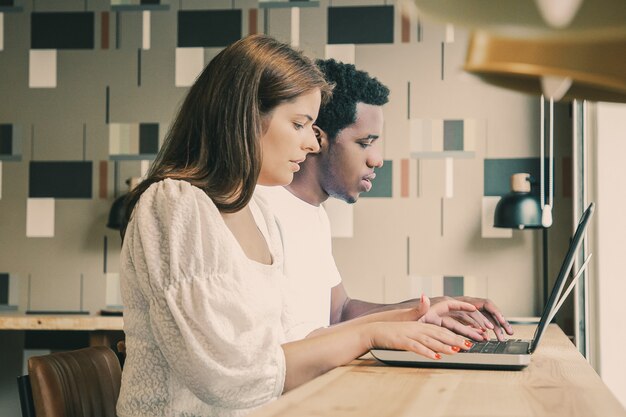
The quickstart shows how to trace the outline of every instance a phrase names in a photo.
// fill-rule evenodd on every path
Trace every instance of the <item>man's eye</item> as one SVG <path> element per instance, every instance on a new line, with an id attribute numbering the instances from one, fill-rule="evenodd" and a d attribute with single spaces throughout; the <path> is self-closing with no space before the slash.
<path id="1" fill-rule="evenodd" d="M 364 142 L 359 142 L 359 144 L 362 148 L 366 148 L 373 145 L 372 141 L 366 141 Z"/>

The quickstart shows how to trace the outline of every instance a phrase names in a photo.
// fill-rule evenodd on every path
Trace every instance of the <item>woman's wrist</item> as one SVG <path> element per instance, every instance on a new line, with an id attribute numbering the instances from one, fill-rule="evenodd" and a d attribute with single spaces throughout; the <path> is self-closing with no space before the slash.
<path id="1" fill-rule="evenodd" d="M 378 322 L 368 322 L 360 325 L 358 330 L 360 345 L 364 354 L 375 347 L 375 342 L 374 344 L 376 330 L 380 323 Z"/>

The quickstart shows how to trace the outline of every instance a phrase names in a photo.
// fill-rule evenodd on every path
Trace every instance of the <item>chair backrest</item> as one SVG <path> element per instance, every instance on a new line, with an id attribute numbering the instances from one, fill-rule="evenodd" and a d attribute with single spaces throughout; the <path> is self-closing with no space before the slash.
<path id="1" fill-rule="evenodd" d="M 32 391 L 30 383 L 30 380 L 28 375 L 17 376 L 18 394 L 19 392 L 20 404 L 22 413 L 22 417 L 35 417 L 34 403 L 32 397 Z"/>
<path id="2" fill-rule="evenodd" d="M 97 346 L 72 351 L 55 353 L 47 355 L 29 358 L 28 368 L 36 417 L 116 417 L 115 408 L 119 394 L 121 382 L 121 370 L 119 361 L 115 353 L 107 347 Z"/>

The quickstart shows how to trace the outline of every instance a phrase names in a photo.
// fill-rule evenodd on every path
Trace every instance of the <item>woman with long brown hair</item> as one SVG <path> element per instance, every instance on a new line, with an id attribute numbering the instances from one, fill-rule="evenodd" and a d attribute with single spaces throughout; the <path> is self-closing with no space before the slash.
<path id="1" fill-rule="evenodd" d="M 234 416 L 242 414 L 335 367 L 349 362 L 374 346 L 408 349 L 430 356 L 454 352 L 465 340 L 443 328 L 415 322 L 424 311 L 404 310 L 369 317 L 300 341 L 286 343 L 282 326 L 283 302 L 282 244 L 277 223 L 263 201 L 252 194 L 256 185 L 287 185 L 308 153 L 319 150 L 313 127 L 321 103 L 332 91 L 313 62 L 288 46 L 262 34 L 244 38 L 223 50 L 209 63 L 189 91 L 149 174 L 130 194 L 121 259 L 121 272 L 127 354 L 117 409 L 119 416 L 186 415 Z M 406 320 L 383 324 L 377 320 Z"/>

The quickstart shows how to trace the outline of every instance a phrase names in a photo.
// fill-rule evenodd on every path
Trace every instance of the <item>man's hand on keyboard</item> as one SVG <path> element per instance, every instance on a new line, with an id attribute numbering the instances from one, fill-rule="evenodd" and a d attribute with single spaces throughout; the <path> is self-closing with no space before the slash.
<path id="1" fill-rule="evenodd" d="M 478 310 L 473 312 L 457 311 L 450 311 L 440 314 L 442 320 L 441 325 L 459 334 L 474 338 L 474 340 L 480 340 L 468 334 L 467 327 L 476 329 L 476 333 L 481 334 L 481 339 L 485 340 L 489 340 L 489 330 L 493 331 L 497 340 L 502 341 L 506 339 L 505 334 L 512 335 L 513 331 L 512 327 L 504 317 L 497 305 L 488 299 L 478 298 L 465 296 L 457 297 L 431 297 L 431 310 L 436 309 L 438 303 L 453 299 L 474 305 Z"/>
<path id="2" fill-rule="evenodd" d="M 476 307 L 469 303 L 450 297 L 434 297 L 439 299 L 436 305 L 426 297 L 422 296 L 420 305 L 418 308 L 422 314 L 418 321 L 425 323 L 437 325 L 448 329 L 458 334 L 469 338 L 473 340 L 484 340 L 485 331 L 475 326 L 470 326 L 458 320 L 452 318 L 450 315 L 459 313 L 460 317 L 477 313 Z"/>

